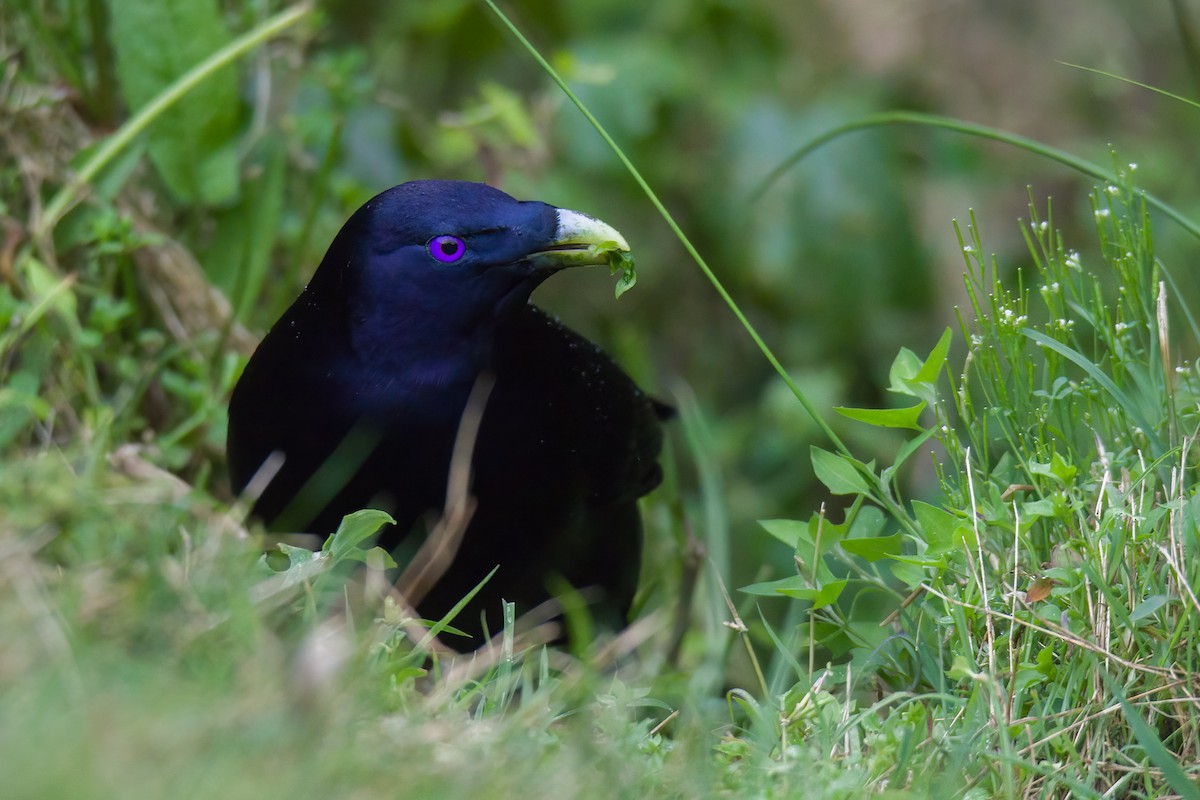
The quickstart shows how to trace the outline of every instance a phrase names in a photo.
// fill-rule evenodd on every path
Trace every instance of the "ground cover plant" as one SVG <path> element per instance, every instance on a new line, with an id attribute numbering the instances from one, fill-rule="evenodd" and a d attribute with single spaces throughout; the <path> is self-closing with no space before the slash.
<path id="1" fill-rule="evenodd" d="M 687 199 L 705 144 L 684 140 L 700 111 L 665 57 L 621 106 L 597 73 L 615 42 L 599 4 L 570 8 L 605 31 L 536 65 L 512 31 L 548 41 L 536 7 L 453 4 L 392 12 L 405 47 L 365 49 L 359 13 L 330 6 L 121 2 L 13 3 L 1 21 L 0 223 L 0 783 L 5 797 L 471 796 L 1136 797 L 1196 796 L 1197 454 L 1200 331 L 1190 267 L 1197 249 L 1194 195 L 1159 198 L 1178 152 L 1089 150 L 1090 161 L 993 129 L 916 114 L 838 118 L 786 139 L 719 207 Z M 526 645 L 507 629 L 470 659 L 447 657 L 386 586 L 386 558 L 369 543 L 387 517 L 369 510 L 350 516 L 323 549 L 268 545 L 224 486 L 224 414 L 229 391 L 262 326 L 292 298 L 338 225 L 385 170 L 434 169 L 526 187 L 535 173 L 573 202 L 597 192 L 661 229 L 646 248 L 634 242 L 639 284 L 621 298 L 609 343 L 636 374 L 663 375 L 654 340 L 636 327 L 658 304 L 680 319 L 655 328 L 666 348 L 706 350 L 677 359 L 682 375 L 714 373 L 671 391 L 680 413 L 666 487 L 646 503 L 649 561 L 634 625 L 625 636 L 571 652 Z M 905 328 L 896 320 L 941 301 L 872 295 L 876 282 L 857 272 L 848 296 L 871 313 L 844 327 L 825 317 L 818 348 L 794 283 L 840 298 L 829 276 L 800 279 L 813 264 L 876 263 L 881 276 L 902 269 L 879 253 L 915 253 L 896 182 L 901 121 L 937 138 L 930 150 L 983 175 L 970 150 L 986 135 L 1081 182 L 1028 188 L 1021 221 L 958 209 L 933 223 L 954 249 L 960 294 L 941 309 L 949 324 Z M 719 6 L 677 14 L 753 78 L 750 53 L 772 53 L 762 8 L 733 20 Z M 435 122 L 415 112 L 431 95 L 379 98 L 365 75 L 406 64 L 418 52 L 426 81 L 465 100 Z M 776 199 L 794 174 L 826 187 L 826 206 L 847 205 L 872 226 L 832 217 L 830 240 L 792 220 L 817 205 Z M 861 353 L 872 390 L 790 366 L 823 349 Z M 881 198 L 858 199 L 825 173 L 864 162 Z M 614 127 L 608 151 L 546 74 L 556 70 L 595 123 Z M 576 303 L 612 315 L 611 278 L 602 268 Z M 684 269 L 665 282 L 654 258 L 679 234 Z M 713 81 L 712 104 L 734 108 L 746 83 Z M 409 115 L 394 140 L 377 135 L 389 101 Z M 723 269 L 741 258 L 770 265 L 775 251 L 792 272 Z M 904 284 L 924 282 L 916 260 L 903 262 Z M 744 209 L 790 225 L 754 227 Z M 654 117 L 679 120 L 664 143 Z M 739 412 L 712 398 L 753 397 Z M 819 242 L 799 260 L 792 237 Z M 720 290 L 696 278 L 689 252 Z M 684 300 L 703 290 L 713 306 Z"/>

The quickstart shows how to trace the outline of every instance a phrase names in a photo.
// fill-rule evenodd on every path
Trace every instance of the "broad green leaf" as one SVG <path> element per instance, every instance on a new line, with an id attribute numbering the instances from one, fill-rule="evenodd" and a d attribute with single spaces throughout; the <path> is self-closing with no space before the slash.
<path id="1" fill-rule="evenodd" d="M 334 535 L 327 540 L 321 549 L 331 554 L 335 561 L 341 561 L 349 557 L 358 560 L 365 558 L 367 551 L 361 549 L 360 545 L 377 533 L 382 526 L 396 523 L 388 513 L 374 509 L 364 509 L 352 513 L 344 517 Z"/>
<path id="2" fill-rule="evenodd" d="M 806 577 L 799 575 L 794 575 L 783 579 L 756 583 L 740 588 L 743 593 L 759 596 L 777 596 L 785 592 L 808 591 L 815 591 Z"/>
<path id="3" fill-rule="evenodd" d="M 77 310 L 76 299 L 72 288 L 75 281 L 74 276 L 57 277 L 38 259 L 30 257 L 23 260 L 24 276 L 30 291 L 33 307 L 22 321 L 22 328 L 27 331 L 47 310 L 53 310 L 67 320 L 75 320 Z"/>
<path id="4" fill-rule="evenodd" d="M 1031 474 L 1050 478 L 1064 484 L 1071 484 L 1077 472 L 1077 467 L 1066 462 L 1057 452 L 1052 455 L 1050 462 L 1042 463 L 1031 461 L 1027 464 Z"/>
<path id="5" fill-rule="evenodd" d="M 1021 518 L 1023 522 L 1039 518 L 1053 518 L 1059 516 L 1059 510 L 1052 498 L 1047 498 L 1039 500 L 1023 503 L 1019 505 Z"/>
<path id="6" fill-rule="evenodd" d="M 946 552 L 953 544 L 953 530 L 959 523 L 959 519 L 945 510 L 921 501 L 913 501 L 911 505 L 917 521 L 924 536 L 924 540 L 930 553 L 934 554 Z"/>
<path id="7" fill-rule="evenodd" d="M 841 545 L 844 550 L 872 562 L 897 555 L 901 552 L 902 540 L 902 535 L 898 533 L 888 536 L 846 539 L 842 540 Z"/>
<path id="8" fill-rule="evenodd" d="M 939 340 L 917 373 L 912 379 L 912 382 L 917 383 L 933 384 L 937 382 L 940 373 L 947 359 L 952 338 L 951 328 L 947 327 Z"/>
<path id="9" fill-rule="evenodd" d="M 922 430 L 917 421 L 922 411 L 927 404 L 923 401 L 914 406 L 897 409 L 874 409 L 839 407 L 834 407 L 836 412 L 848 418 L 877 427 L 906 428 L 917 430 Z"/>
<path id="10" fill-rule="evenodd" d="M 966 678 L 979 679 L 978 671 L 974 664 L 965 655 L 959 654 L 954 657 L 951 666 L 947 672 L 948 676 L 953 680 L 957 681 Z"/>
<path id="11" fill-rule="evenodd" d="M 910 563 L 903 563 L 897 560 L 896 562 L 889 565 L 892 575 L 903 583 L 908 589 L 912 589 L 924 582 L 927 575 L 926 571 L 923 566 Z"/>
<path id="12" fill-rule="evenodd" d="M 919 398 L 928 403 L 933 402 L 936 398 L 936 391 L 934 387 L 947 358 L 952 337 L 951 330 L 947 328 L 927 358 L 923 362 L 910 350 L 902 348 L 893 362 L 889 375 L 890 384 L 889 390 L 898 393 Z"/>
<path id="13" fill-rule="evenodd" d="M 849 534 L 855 538 L 868 538 L 881 535 L 886 525 L 887 521 L 882 511 L 874 506 L 867 505 L 859 508 L 849 526 Z"/>
<path id="14" fill-rule="evenodd" d="M 813 513 L 808 521 L 807 530 L 801 535 L 797 550 L 797 554 L 806 560 L 811 560 L 815 549 L 819 543 L 819 554 L 823 555 L 829 551 L 850 532 L 849 526 L 845 523 L 835 523 L 827 517 L 823 518 L 817 513 Z"/>
<path id="15" fill-rule="evenodd" d="M 848 525 L 835 523 L 827 518 L 822 520 L 819 514 L 814 513 L 808 521 L 779 519 L 771 520 L 760 520 L 759 524 L 776 539 L 793 549 L 804 562 L 811 563 L 814 558 L 814 551 L 819 534 L 820 544 L 819 555 L 824 555 L 848 534 Z"/>
<path id="16" fill-rule="evenodd" d="M 769 519 L 767 520 L 759 520 L 758 524 L 772 536 L 794 550 L 798 545 L 801 535 L 807 532 L 809 525 L 806 521 L 783 519 Z"/>
<path id="17" fill-rule="evenodd" d="M 813 446 L 811 446 L 811 457 L 816 477 L 835 495 L 860 494 L 869 494 L 870 488 L 866 480 L 859 471 L 858 467 L 866 467 L 851 459 Z"/>
<path id="18" fill-rule="evenodd" d="M 921 370 L 922 363 L 919 357 L 912 351 L 907 348 L 902 347 L 893 361 L 889 373 L 889 391 L 910 396 L 915 396 L 913 391 L 908 386 L 909 381 Z"/>
<path id="19" fill-rule="evenodd" d="M 1031 686 L 1046 682 L 1046 676 L 1037 669 L 1030 667 L 1023 666 L 1018 669 L 1014 687 L 1014 692 L 1019 694 Z"/>
<path id="20" fill-rule="evenodd" d="M 1152 615 L 1169 602 L 1169 596 L 1158 594 L 1149 597 L 1140 603 L 1130 612 L 1129 619 L 1135 623 L 1143 619 Z"/>
<path id="21" fill-rule="evenodd" d="M 812 602 L 815 609 L 829 605 L 836 601 L 847 585 L 847 580 L 829 581 L 818 587 L 813 587 L 809 581 L 802 576 L 796 575 L 781 580 L 758 583 L 743 587 L 741 591 L 758 596 L 783 596 Z"/>
<path id="22" fill-rule="evenodd" d="M 167 187 L 179 200 L 214 205 L 230 202 L 237 192 L 237 167 L 235 139 L 239 123 L 239 103 L 236 71 L 230 66 L 213 74 L 161 115 L 149 130 L 148 147 L 150 158 Z M 111 31 L 120 86 L 129 109 L 136 110 L 147 104 L 178 78 L 230 41 L 217 0 L 110 0 Z"/>
<path id="23" fill-rule="evenodd" d="M 838 580 L 824 583 L 812 599 L 813 607 L 818 608 L 830 605 L 837 601 L 843 591 L 848 584 L 848 580 Z"/>
<path id="24" fill-rule="evenodd" d="M 928 558 L 941 556 L 949 552 L 960 552 L 964 543 L 972 548 L 976 545 L 975 531 L 968 522 L 940 508 L 918 501 L 913 501 L 912 508 L 924 535 L 927 548 L 924 556 Z"/>

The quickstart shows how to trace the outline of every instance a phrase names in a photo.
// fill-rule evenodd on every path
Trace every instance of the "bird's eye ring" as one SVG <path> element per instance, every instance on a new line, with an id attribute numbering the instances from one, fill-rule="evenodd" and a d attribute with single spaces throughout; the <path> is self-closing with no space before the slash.
<path id="1" fill-rule="evenodd" d="M 439 235 L 430 240 L 427 246 L 429 251 L 433 258 L 442 263 L 453 263 L 462 258 L 465 253 L 465 242 L 460 238 L 449 235 Z"/>

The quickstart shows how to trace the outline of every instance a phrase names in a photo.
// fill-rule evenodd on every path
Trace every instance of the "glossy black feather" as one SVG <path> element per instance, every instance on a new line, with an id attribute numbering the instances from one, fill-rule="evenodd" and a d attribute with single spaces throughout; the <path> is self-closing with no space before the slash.
<path id="1" fill-rule="evenodd" d="M 230 406 L 228 451 L 233 488 L 240 492 L 272 452 L 284 453 L 283 466 L 255 505 L 255 513 L 277 530 L 331 533 L 343 515 L 369 505 L 388 508 L 399 522 L 379 543 L 390 549 L 443 506 L 453 441 L 471 390 L 481 372 L 495 376 L 472 457 L 472 491 L 478 506 L 451 569 L 418 607 L 423 616 L 437 619 L 498 564 L 499 572 L 454 624 L 477 634 L 481 612 L 493 632 L 500 628 L 500 599 L 515 601 L 521 613 L 546 600 L 554 581 L 562 580 L 597 597 L 592 613 L 608 626 L 623 623 L 636 587 L 642 542 L 637 500 L 660 483 L 661 405 L 648 398 L 610 358 L 593 344 L 528 303 L 529 293 L 555 269 L 543 252 L 561 238 L 559 209 L 540 203 L 521 203 L 485 185 L 424 180 L 392 188 L 362 207 L 339 233 L 308 287 L 261 342 L 234 391 Z M 467 243 L 462 264 L 444 265 L 432 259 L 426 245 L 438 235 L 457 235 Z"/>

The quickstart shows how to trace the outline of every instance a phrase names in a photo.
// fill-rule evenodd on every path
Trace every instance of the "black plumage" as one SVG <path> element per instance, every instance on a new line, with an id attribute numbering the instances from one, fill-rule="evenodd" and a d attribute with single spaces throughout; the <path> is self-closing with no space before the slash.
<path id="1" fill-rule="evenodd" d="M 557 580 L 588 591 L 595 617 L 611 627 L 624 621 L 636 589 L 642 529 L 636 500 L 659 484 L 662 406 L 645 395 L 602 350 L 529 303 L 532 290 L 559 268 L 604 262 L 594 245 L 628 246 L 614 229 L 590 217 L 537 202 L 519 202 L 486 184 L 418 180 L 387 190 L 360 208 L 338 234 L 308 286 L 262 341 L 235 388 L 229 410 L 228 454 L 233 488 L 240 493 L 272 453 L 282 453 L 283 465 L 257 501 L 254 512 L 275 530 L 330 534 L 345 514 L 367 506 L 387 508 L 399 522 L 379 542 L 389 550 L 444 506 L 453 442 L 473 387 L 481 375 L 494 379 L 473 448 L 471 494 L 478 502 L 456 557 L 445 575 L 417 607 L 424 617 L 439 619 L 496 565 L 498 572 L 454 624 L 478 635 L 482 613 L 491 632 L 500 630 L 501 599 L 516 602 L 521 613 L 548 599 Z"/>

